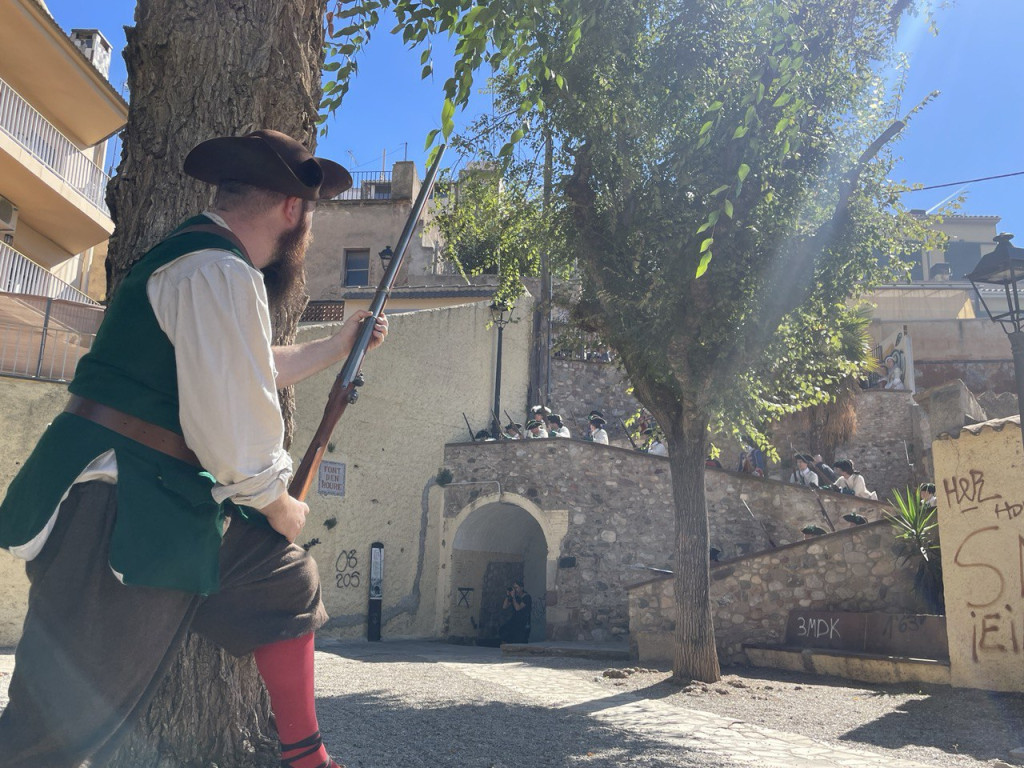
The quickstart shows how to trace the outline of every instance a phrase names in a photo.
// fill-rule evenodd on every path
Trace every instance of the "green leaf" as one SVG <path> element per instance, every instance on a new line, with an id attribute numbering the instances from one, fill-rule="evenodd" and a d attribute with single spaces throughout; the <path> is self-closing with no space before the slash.
<path id="1" fill-rule="evenodd" d="M 738 177 L 741 182 L 745 180 L 750 171 L 750 167 L 747 163 L 742 163 L 739 167 L 737 174 Z"/>
<path id="2" fill-rule="evenodd" d="M 745 126 L 740 126 L 736 128 L 732 137 L 733 139 L 737 139 L 741 138 L 746 135 L 749 129 Z"/>
<path id="3" fill-rule="evenodd" d="M 454 126 L 453 116 L 455 109 L 455 105 L 451 98 L 445 98 L 442 109 L 442 131 L 444 138 L 448 138 L 452 133 Z"/>
<path id="4" fill-rule="evenodd" d="M 710 193 L 712 196 L 716 196 L 724 192 L 729 189 L 730 185 L 726 184 L 723 184 Z"/>
<path id="5" fill-rule="evenodd" d="M 732 201 L 726 199 L 723 203 L 723 209 L 725 213 L 730 219 L 733 218 L 733 212 L 734 210 Z"/>
<path id="6" fill-rule="evenodd" d="M 702 241 L 700 248 L 700 253 L 704 253 L 710 249 L 714 241 L 714 237 L 710 237 Z"/>
<path id="7" fill-rule="evenodd" d="M 703 255 L 699 263 L 695 274 L 695 278 L 700 278 L 707 270 L 712 257 L 712 253 L 709 249 Z"/>

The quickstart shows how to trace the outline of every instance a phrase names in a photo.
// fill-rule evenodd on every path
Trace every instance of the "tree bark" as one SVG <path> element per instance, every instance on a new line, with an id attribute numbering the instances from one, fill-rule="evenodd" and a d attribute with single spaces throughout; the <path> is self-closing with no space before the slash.
<path id="1" fill-rule="evenodd" d="M 106 196 L 116 227 L 107 255 L 108 296 L 114 292 L 132 263 L 183 219 L 203 210 L 210 198 L 211 187 L 184 176 L 181 169 L 187 151 L 205 139 L 225 135 L 240 135 L 262 127 L 280 130 L 313 147 L 323 58 L 325 0 L 258 1 L 243 3 L 224 0 L 138 0 L 134 28 L 128 28 L 125 54 L 131 97 L 120 165 Z M 189 639 L 156 699 L 110 765 L 119 768 L 192 766 L 249 767 L 276 764 L 276 749 L 269 720 L 269 700 L 251 659 L 236 660 L 194 636 Z M 293 306 L 271 306 L 275 344 L 292 342 L 306 297 Z M 291 436 L 291 392 L 285 392 L 286 433 Z"/>
<path id="2" fill-rule="evenodd" d="M 704 482 L 705 470 L 707 418 L 684 418 L 669 422 L 656 414 L 659 423 L 666 426 L 676 520 L 675 598 L 677 607 L 673 672 L 673 681 L 680 683 L 696 680 L 713 683 L 721 677 L 715 642 L 710 594 L 709 529 Z"/>

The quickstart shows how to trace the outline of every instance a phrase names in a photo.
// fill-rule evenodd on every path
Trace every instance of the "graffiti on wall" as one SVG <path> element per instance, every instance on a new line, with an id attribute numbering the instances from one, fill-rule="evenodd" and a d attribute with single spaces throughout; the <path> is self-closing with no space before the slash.
<path id="1" fill-rule="evenodd" d="M 356 549 L 350 550 L 342 550 L 336 561 L 336 573 L 335 575 L 337 588 L 356 588 L 360 586 L 360 573 L 358 570 L 358 559 Z"/>
<path id="2" fill-rule="evenodd" d="M 951 575 L 970 585 L 966 595 L 958 606 L 947 605 L 948 610 L 961 612 L 961 619 L 970 618 L 970 660 L 979 665 L 989 658 L 1022 653 L 1024 641 L 1024 517 L 1024 499 L 1017 501 L 1007 498 L 986 482 L 984 470 L 972 469 L 964 474 L 943 478 L 941 491 L 955 518 L 950 527 L 958 533 L 948 545 L 954 547 L 952 561 L 957 573 Z"/>

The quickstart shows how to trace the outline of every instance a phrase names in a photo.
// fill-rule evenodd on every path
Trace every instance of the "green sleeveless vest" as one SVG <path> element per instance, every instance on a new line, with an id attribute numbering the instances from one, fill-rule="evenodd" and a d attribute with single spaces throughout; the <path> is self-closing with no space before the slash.
<path id="1" fill-rule="evenodd" d="M 0 509 L 0 547 L 17 547 L 30 541 L 42 530 L 79 474 L 98 456 L 113 448 L 118 466 L 117 517 L 110 543 L 110 566 L 129 584 L 177 589 L 200 594 L 216 593 L 219 583 L 218 559 L 226 509 L 211 498 L 214 478 L 202 470 L 161 453 L 75 415 L 63 412 L 52 422 L 10 486 Z M 228 251 L 245 260 L 245 256 L 230 240 L 209 232 L 173 234 L 150 250 L 131 270 L 110 304 L 90 352 L 79 361 L 70 391 L 181 434 L 174 347 L 159 325 L 146 294 L 146 283 L 155 270 L 188 253 L 211 248 Z M 187 220 L 176 232 L 194 224 L 209 224 L 206 216 Z"/>

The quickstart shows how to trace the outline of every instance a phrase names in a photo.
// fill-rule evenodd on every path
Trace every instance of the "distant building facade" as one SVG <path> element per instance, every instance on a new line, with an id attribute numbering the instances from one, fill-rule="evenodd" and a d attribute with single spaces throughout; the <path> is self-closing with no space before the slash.
<path id="1" fill-rule="evenodd" d="M 35 0 L 7 0 L 0 18 L 0 179 L 0 292 L 85 300 L 66 286 L 98 299 L 103 297 L 105 285 L 89 277 L 94 260 L 102 265 L 107 240 L 114 228 L 105 200 L 108 178 L 103 169 L 108 139 L 126 124 L 128 105 L 108 81 L 111 46 L 98 30 L 73 30 L 70 36 L 64 33 L 42 2 Z"/>

